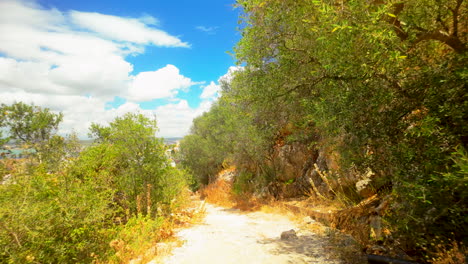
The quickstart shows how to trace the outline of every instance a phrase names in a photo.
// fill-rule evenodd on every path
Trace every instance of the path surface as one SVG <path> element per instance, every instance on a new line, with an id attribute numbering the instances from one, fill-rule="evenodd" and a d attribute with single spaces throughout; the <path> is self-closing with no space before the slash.
<path id="1" fill-rule="evenodd" d="M 162 263 L 171 264 L 197 263 L 204 264 L 244 264 L 269 263 L 267 264 L 300 263 L 310 263 L 335 264 L 339 262 L 328 259 L 323 249 L 324 241 L 317 236 L 310 232 L 300 231 L 296 225 L 284 216 L 259 212 L 249 213 L 243 213 L 234 209 L 227 209 L 206 204 L 207 215 L 204 223 L 181 231 L 177 234 L 181 239 L 186 241 L 182 247 L 173 250 L 173 255 L 166 258 Z M 298 239 L 286 240 L 280 240 L 281 232 L 295 229 L 298 235 Z"/>

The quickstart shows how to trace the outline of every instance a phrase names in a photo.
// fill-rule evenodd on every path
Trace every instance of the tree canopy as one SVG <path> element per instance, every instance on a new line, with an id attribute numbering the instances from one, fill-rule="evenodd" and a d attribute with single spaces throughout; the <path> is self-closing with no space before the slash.
<path id="1" fill-rule="evenodd" d="M 31 144 L 47 141 L 57 130 L 59 125 L 63 119 L 63 114 L 61 113 L 56 114 L 52 112 L 47 108 L 42 108 L 38 106 L 26 104 L 22 102 L 17 102 L 10 105 L 2 104 L 0 107 L 1 118 L 0 119 L 0 124 L 8 129 L 10 134 L 9 139 L 18 140 L 24 143 Z"/>

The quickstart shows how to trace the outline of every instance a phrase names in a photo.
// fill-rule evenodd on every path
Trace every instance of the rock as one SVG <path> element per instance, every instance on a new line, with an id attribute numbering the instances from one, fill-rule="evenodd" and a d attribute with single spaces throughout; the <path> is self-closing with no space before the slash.
<path id="1" fill-rule="evenodd" d="M 285 182 L 289 180 L 295 179 L 301 175 L 302 169 L 306 163 L 310 155 L 310 151 L 308 150 L 306 145 L 303 145 L 299 143 L 293 143 L 276 147 L 276 155 L 275 162 L 278 166 L 278 175 L 277 173 L 278 180 Z"/>
<path id="2" fill-rule="evenodd" d="M 376 255 L 387 254 L 388 252 L 388 251 L 385 247 L 378 245 L 372 245 L 366 249 L 366 253 L 369 254 L 378 254 Z"/>
<path id="3" fill-rule="evenodd" d="M 315 219 L 314 221 L 310 216 L 307 216 L 303 218 L 303 220 L 306 224 L 310 224 L 315 223 Z"/>
<path id="4" fill-rule="evenodd" d="M 321 150 L 320 152 L 319 150 L 319 154 L 315 163 L 316 163 L 317 167 L 322 171 L 326 171 L 328 170 L 327 161 L 327 157 L 325 151 Z"/>
<path id="5" fill-rule="evenodd" d="M 282 232 L 281 235 L 281 240 L 293 240 L 298 239 L 297 235 L 294 229 L 290 229 L 292 230 Z"/>
<path id="6" fill-rule="evenodd" d="M 223 180 L 228 182 L 232 182 L 236 175 L 236 171 L 235 171 L 231 169 L 227 169 L 223 171 L 218 175 L 218 180 Z"/>

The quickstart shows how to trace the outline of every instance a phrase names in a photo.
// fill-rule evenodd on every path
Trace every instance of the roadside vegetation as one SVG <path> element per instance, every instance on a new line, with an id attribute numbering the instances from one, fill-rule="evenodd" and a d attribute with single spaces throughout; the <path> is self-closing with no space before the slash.
<path id="1" fill-rule="evenodd" d="M 379 202 L 365 219 L 377 219 L 383 233 L 376 235 L 364 234 L 363 249 L 370 243 L 390 249 L 386 254 L 432 263 L 462 263 L 466 254 L 467 233 L 468 157 L 468 46 L 468 3 L 464 0 L 355 1 L 238 0 L 237 5 L 243 12 L 240 25 L 242 38 L 233 51 L 241 68 L 233 74 L 233 78 L 222 83 L 222 95 L 209 112 L 194 120 L 191 133 L 181 141 L 181 162 L 196 178 L 201 187 L 215 181 L 216 172 L 233 165 L 238 169 L 232 188 L 234 194 L 281 198 L 291 186 L 300 191 L 295 197 L 313 197 L 313 204 L 334 203 L 344 209 L 375 200 Z M 284 150 L 301 148 L 305 154 L 303 171 L 294 177 L 284 178 Z M 359 216 L 348 221 L 358 221 Z"/>
<path id="2" fill-rule="evenodd" d="M 90 127 L 90 135 L 96 139 L 95 143 L 83 150 L 75 134 L 63 138 L 55 133 L 64 116 L 52 112 L 48 109 L 20 102 L 0 107 L 0 123 L 7 132 L 5 143 L 14 140 L 27 148 L 34 148 L 36 152 L 22 159 L 0 159 L 0 168 L 2 183 L 0 187 L 0 263 L 125 263 L 143 254 L 161 240 L 171 237 L 177 214 L 189 200 L 189 192 L 187 188 L 191 181 L 188 174 L 171 166 L 162 139 L 154 137 L 157 130 L 156 121 L 137 113 L 129 113 L 116 119 L 106 126 L 94 124 Z"/>

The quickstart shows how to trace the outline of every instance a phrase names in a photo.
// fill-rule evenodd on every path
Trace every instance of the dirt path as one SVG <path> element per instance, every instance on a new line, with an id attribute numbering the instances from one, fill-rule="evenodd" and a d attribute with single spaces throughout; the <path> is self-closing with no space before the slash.
<path id="1" fill-rule="evenodd" d="M 173 255 L 166 258 L 162 263 L 171 264 L 198 263 L 209 264 L 214 263 L 231 264 L 279 263 L 309 263 L 334 264 L 339 262 L 328 259 L 323 249 L 324 241 L 317 236 L 310 232 L 300 231 L 296 225 L 284 216 L 259 212 L 249 213 L 243 213 L 234 209 L 227 209 L 206 204 L 207 215 L 204 223 L 181 231 L 177 234 L 181 239 L 186 241 L 182 247 L 173 250 Z M 281 232 L 296 229 L 298 239 L 280 240 Z"/>

